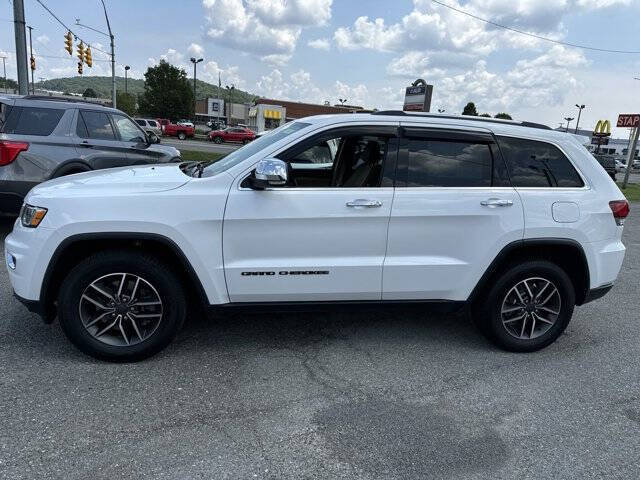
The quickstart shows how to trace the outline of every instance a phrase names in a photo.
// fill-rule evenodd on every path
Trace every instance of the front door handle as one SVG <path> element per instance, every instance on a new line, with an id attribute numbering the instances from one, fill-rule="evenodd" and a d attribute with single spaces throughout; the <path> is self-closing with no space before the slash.
<path id="1" fill-rule="evenodd" d="M 80 147 L 91 148 L 94 146 L 90 144 L 86 141 L 82 141 L 79 145 Z"/>
<path id="2" fill-rule="evenodd" d="M 375 208 L 383 206 L 382 202 L 376 200 L 358 199 L 352 201 L 346 202 L 346 206 L 349 207 L 356 208 L 360 207 L 367 208 Z"/>
<path id="3" fill-rule="evenodd" d="M 490 198 L 488 199 L 480 202 L 482 206 L 495 207 L 503 207 L 512 206 L 514 201 L 510 200 L 495 198 Z"/>

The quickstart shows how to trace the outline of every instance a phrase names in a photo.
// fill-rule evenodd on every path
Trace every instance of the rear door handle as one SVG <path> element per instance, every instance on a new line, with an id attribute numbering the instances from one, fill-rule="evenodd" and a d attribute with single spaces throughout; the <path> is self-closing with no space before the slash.
<path id="1" fill-rule="evenodd" d="M 84 141 L 80 143 L 79 146 L 86 148 L 91 148 L 94 146 L 90 144 L 86 141 Z"/>
<path id="2" fill-rule="evenodd" d="M 361 199 L 357 199 L 352 201 L 346 202 L 346 206 L 349 207 L 356 208 L 360 207 L 367 208 L 375 208 L 383 206 L 382 202 L 375 200 Z"/>
<path id="3" fill-rule="evenodd" d="M 510 200 L 495 198 L 490 198 L 488 199 L 480 202 L 482 206 L 495 207 L 503 207 L 512 206 L 514 201 Z"/>

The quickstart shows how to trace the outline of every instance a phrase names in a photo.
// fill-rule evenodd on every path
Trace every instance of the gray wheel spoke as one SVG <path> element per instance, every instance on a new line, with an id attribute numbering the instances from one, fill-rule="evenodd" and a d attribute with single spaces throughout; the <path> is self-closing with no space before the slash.
<path id="1" fill-rule="evenodd" d="M 539 306 L 541 307 L 537 307 L 541 310 L 543 310 L 552 314 L 557 315 L 561 312 L 557 311 L 556 311 L 544 306 Z"/>
<path id="2" fill-rule="evenodd" d="M 88 328 L 92 326 L 108 315 L 114 311 L 112 310 L 111 310 L 103 313 L 84 326 L 87 328 Z"/>
<path id="3" fill-rule="evenodd" d="M 540 302 L 539 306 L 541 306 L 546 305 L 549 301 L 557 292 L 557 291 L 554 287 L 554 290 L 548 295 L 544 301 Z"/>
<path id="4" fill-rule="evenodd" d="M 115 272 L 99 277 L 87 285 L 80 298 L 78 307 L 81 321 L 84 327 L 91 336 L 105 344 L 122 347 L 132 346 L 146 340 L 156 332 L 163 319 L 164 311 L 162 299 L 154 286 L 142 277 L 134 273 L 120 272 Z M 108 302 L 95 299 L 96 294 L 104 297 Z M 131 290 L 131 297 L 126 296 Z M 139 307 L 138 313 L 133 312 Z M 115 292 L 110 295 L 109 291 Z"/>
<path id="5" fill-rule="evenodd" d="M 102 330 L 95 334 L 95 337 L 99 337 L 109 330 L 113 328 L 119 321 L 121 317 L 122 316 L 118 315 L 115 320 Z"/>
<path id="6" fill-rule="evenodd" d="M 127 316 L 129 319 L 137 335 L 140 340 L 143 340 L 143 338 L 140 332 L 136 322 L 134 318 L 130 312 Z"/>
<path id="7" fill-rule="evenodd" d="M 533 299 L 534 297 L 532 292 L 528 284 L 527 280 L 526 279 L 523 283 L 527 292 L 529 296 L 529 299 Z"/>
<path id="8" fill-rule="evenodd" d="M 85 294 L 83 294 L 81 298 L 91 303 L 99 308 L 103 310 L 110 310 L 110 307 L 106 306 L 95 300 Z"/>
<path id="9" fill-rule="evenodd" d="M 503 314 L 510 313 L 517 311 L 523 310 L 524 307 L 522 306 L 517 306 L 513 307 L 503 308 L 501 313 Z"/>
<path id="10" fill-rule="evenodd" d="M 521 316 L 506 320 L 503 320 L 503 323 L 506 324 L 515 322 L 519 321 L 523 319 L 528 315 L 526 313 L 522 315 Z"/>
<path id="11" fill-rule="evenodd" d="M 526 314 L 523 320 L 522 325 L 520 336 L 522 338 L 524 335 L 525 330 L 527 322 L 528 316 L 528 314 Z"/>
<path id="12" fill-rule="evenodd" d="M 521 303 L 525 303 L 524 299 L 518 289 L 518 287 L 517 285 L 514 289 Z"/>
<path id="13" fill-rule="evenodd" d="M 110 294 L 99 287 L 94 284 L 96 283 L 93 283 L 89 286 L 92 288 L 103 295 L 104 296 L 113 301 L 114 299 L 113 295 L 111 294 Z"/>
<path id="14" fill-rule="evenodd" d="M 538 314 L 534 313 L 535 318 L 539 321 L 549 325 L 553 325 L 555 323 L 544 318 Z"/>
<path id="15" fill-rule="evenodd" d="M 542 294 L 547 288 L 550 284 L 551 283 L 547 281 L 545 285 L 539 290 L 535 297 L 536 300 L 539 299 Z"/>
<path id="16" fill-rule="evenodd" d="M 535 314 L 532 313 L 531 316 L 532 321 L 531 328 L 529 336 L 530 339 L 533 338 L 535 328 L 536 324 L 536 319 Z"/>

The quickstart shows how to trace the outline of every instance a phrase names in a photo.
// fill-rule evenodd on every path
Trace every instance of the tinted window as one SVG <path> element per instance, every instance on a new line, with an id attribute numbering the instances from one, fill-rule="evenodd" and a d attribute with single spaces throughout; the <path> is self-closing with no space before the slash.
<path id="1" fill-rule="evenodd" d="M 148 122 L 149 126 L 157 128 L 158 126 L 157 122 L 152 120 L 151 120 L 146 121 Z"/>
<path id="2" fill-rule="evenodd" d="M 111 123 L 107 114 L 101 112 L 83 111 L 81 113 L 89 138 L 108 140 L 115 140 L 115 135 Z"/>
<path id="3" fill-rule="evenodd" d="M 408 164 L 407 187 L 482 187 L 491 186 L 491 170 L 492 158 L 489 145 L 476 143 L 425 139 L 410 139 L 408 147 Z"/>
<path id="4" fill-rule="evenodd" d="M 58 124 L 65 111 L 61 109 L 26 107 L 14 107 L 11 110 L 4 126 L 3 133 L 13 134 L 28 135 L 45 136 L 50 135 Z"/>
<path id="5" fill-rule="evenodd" d="M 0 102 L 0 132 L 3 132 L 3 128 L 9 114 L 10 109 L 11 111 L 11 106 L 7 104 Z"/>
<path id="6" fill-rule="evenodd" d="M 558 148 L 548 143 L 530 140 L 507 137 L 499 137 L 499 144 L 508 166 L 513 185 L 517 187 L 582 187 L 584 184 L 572 164 Z"/>
<path id="7" fill-rule="evenodd" d="M 137 119 L 139 120 L 135 120 L 137 124 L 144 127 L 145 125 L 146 127 L 147 122 L 145 120 Z"/>

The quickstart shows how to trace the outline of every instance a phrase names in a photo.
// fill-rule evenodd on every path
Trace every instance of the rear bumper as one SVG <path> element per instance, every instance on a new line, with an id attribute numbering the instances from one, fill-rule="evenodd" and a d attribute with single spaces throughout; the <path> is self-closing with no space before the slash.
<path id="1" fill-rule="evenodd" d="M 39 183 L 35 182 L 30 182 L 7 180 L 0 180 L 0 214 L 17 215 L 19 212 L 26 194 L 35 186 Z"/>

